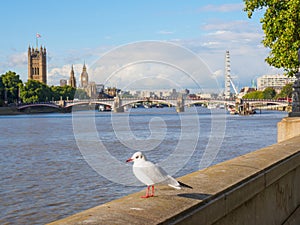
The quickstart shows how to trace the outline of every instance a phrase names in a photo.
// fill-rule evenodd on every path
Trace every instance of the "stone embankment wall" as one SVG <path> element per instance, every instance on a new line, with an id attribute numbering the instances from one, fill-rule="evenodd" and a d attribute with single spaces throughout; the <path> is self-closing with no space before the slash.
<path id="1" fill-rule="evenodd" d="M 144 194 L 144 190 L 82 212 L 52 223 L 55 224 L 168 224 L 241 225 L 259 225 L 264 224 L 269 225 L 300 225 L 300 135 L 286 140 L 282 139 L 279 143 L 210 167 L 179 178 L 177 179 L 194 187 L 190 189 L 174 190 L 164 186 L 158 187 L 157 196 L 152 198 L 144 199 L 139 197 Z"/>
<path id="2" fill-rule="evenodd" d="M 298 117 L 285 117 L 287 118 L 283 118 L 282 121 L 278 123 L 278 142 L 300 135 L 300 118 Z"/>

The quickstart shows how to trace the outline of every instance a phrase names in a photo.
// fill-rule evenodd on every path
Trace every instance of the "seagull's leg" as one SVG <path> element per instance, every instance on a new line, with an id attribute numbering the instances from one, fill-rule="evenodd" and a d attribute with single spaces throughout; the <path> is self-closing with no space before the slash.
<path id="1" fill-rule="evenodd" d="M 154 197 L 154 191 L 155 193 L 154 189 L 154 185 L 152 185 L 152 195 L 151 193 L 150 197 Z"/>
<path id="2" fill-rule="evenodd" d="M 146 198 L 150 197 L 149 192 L 150 186 L 148 186 L 146 190 L 146 195 L 145 196 L 141 196 L 141 198 Z"/>

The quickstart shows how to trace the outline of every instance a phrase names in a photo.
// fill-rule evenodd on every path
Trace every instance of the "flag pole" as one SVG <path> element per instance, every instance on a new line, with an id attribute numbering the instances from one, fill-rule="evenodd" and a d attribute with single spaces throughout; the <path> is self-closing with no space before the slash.
<path id="1" fill-rule="evenodd" d="M 38 39 L 42 36 L 38 33 L 36 33 L 36 47 L 38 50 Z"/>

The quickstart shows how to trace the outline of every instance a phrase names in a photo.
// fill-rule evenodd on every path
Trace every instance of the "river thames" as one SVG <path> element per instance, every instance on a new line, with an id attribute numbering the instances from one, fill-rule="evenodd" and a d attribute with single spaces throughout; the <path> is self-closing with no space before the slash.
<path id="1" fill-rule="evenodd" d="M 7 116 L 0 116 L 0 126 L 1 130 L 0 143 L 1 162 L 0 179 L 0 224 L 44 224 L 73 214 L 145 188 L 132 181 L 132 185 L 128 181 L 132 175 L 131 166 L 124 163 L 136 150 L 145 151 L 148 159 L 165 167 L 171 167 L 166 171 L 173 171 L 173 176 L 177 177 L 197 170 L 206 166 L 218 163 L 276 143 L 277 139 L 277 124 L 288 113 L 272 111 L 264 111 L 260 114 L 245 116 L 230 115 L 226 112 L 222 111 L 214 113 L 206 108 L 196 107 L 196 111 L 189 111 L 177 114 L 174 108 L 133 109 L 129 112 L 116 114 L 108 112 L 84 112 L 74 117 L 74 114 L 42 114 Z M 181 154 L 185 159 L 184 163 L 165 160 L 172 154 Z M 112 157 L 103 158 L 108 152 Z M 97 150 L 101 156 L 94 155 Z M 96 146 L 102 146 L 100 150 Z"/>

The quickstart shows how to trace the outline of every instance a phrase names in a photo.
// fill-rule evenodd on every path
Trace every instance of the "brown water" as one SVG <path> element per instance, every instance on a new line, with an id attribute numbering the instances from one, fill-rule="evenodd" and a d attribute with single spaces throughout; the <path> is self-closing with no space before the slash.
<path id="1" fill-rule="evenodd" d="M 106 179 L 89 166 L 78 147 L 73 133 L 72 114 L 40 114 L 34 115 L 0 116 L 0 126 L 1 130 L 0 143 L 0 224 L 44 224 L 56 220 L 142 189 L 142 186 L 126 186 Z M 219 151 L 212 164 L 220 162 L 272 144 L 276 142 L 277 124 L 287 114 L 280 112 L 265 112 L 252 116 L 234 116 L 228 115 L 216 117 L 216 120 L 225 118 L 226 127 L 223 140 Z M 129 113 L 130 119 L 130 126 L 132 133 L 140 138 L 149 137 L 150 133 L 149 123 L 153 117 L 161 119 L 165 134 L 162 141 L 155 147 L 155 151 L 146 153 L 151 161 L 158 162 L 172 153 L 173 149 L 181 134 L 181 118 L 175 113 L 173 108 L 164 108 L 162 109 L 134 109 Z M 118 160 L 123 163 L 134 151 L 119 140 L 112 126 L 110 113 L 96 112 L 95 121 L 99 137 L 110 153 Z M 192 156 L 187 165 L 180 165 L 179 172 L 174 176 L 180 176 L 199 169 L 199 163 L 211 135 L 211 115 L 209 110 L 200 108 L 198 109 L 200 132 L 199 139 Z M 188 121 L 190 113 L 182 114 Z M 128 114 L 113 115 L 121 118 Z M 123 176 L 121 172 L 116 176 Z M 192 148 L 187 143 L 187 148 Z"/>

